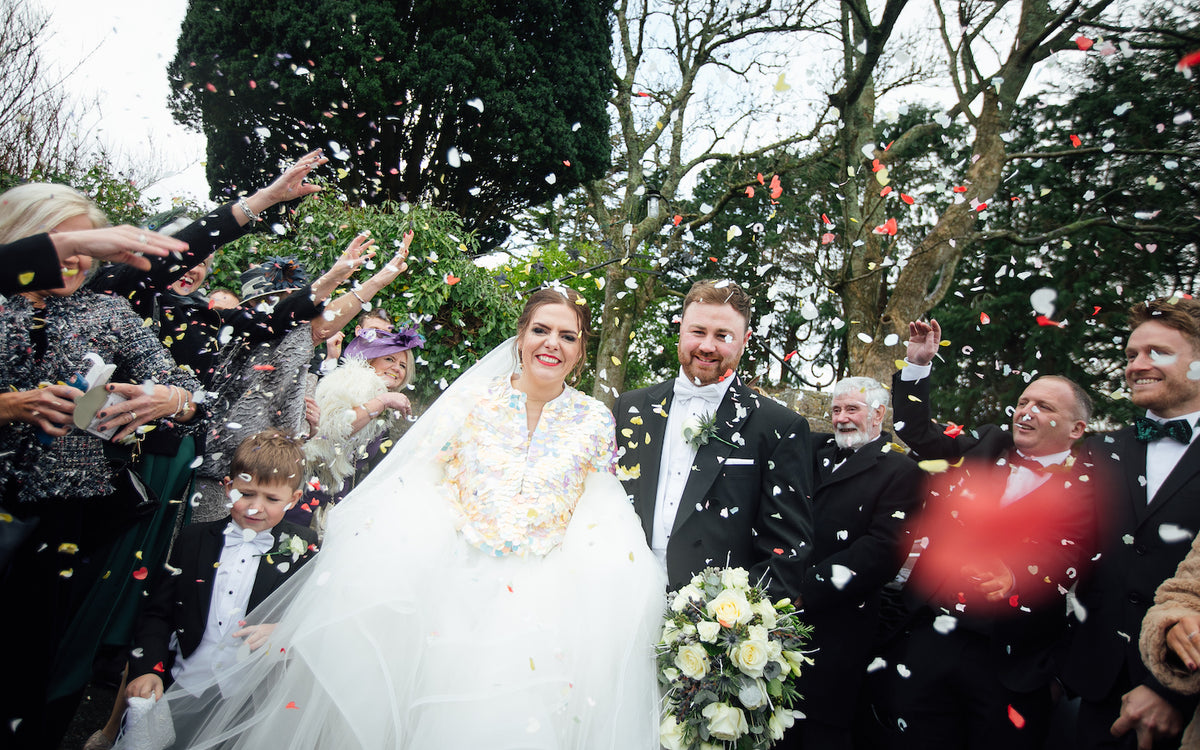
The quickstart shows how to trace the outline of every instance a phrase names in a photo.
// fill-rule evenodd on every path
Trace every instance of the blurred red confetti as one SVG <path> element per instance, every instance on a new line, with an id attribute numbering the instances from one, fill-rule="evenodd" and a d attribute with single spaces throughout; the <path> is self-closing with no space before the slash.
<path id="1" fill-rule="evenodd" d="M 1079 50 L 1084 51 L 1091 49 L 1094 43 L 1093 40 L 1081 35 L 1073 39 Z"/>
<path id="2" fill-rule="evenodd" d="M 956 186 L 953 188 L 953 192 L 958 193 L 964 193 L 968 190 L 966 186 Z"/>
<path id="3" fill-rule="evenodd" d="M 273 365 L 265 364 L 259 364 L 252 367 L 253 370 L 262 371 L 273 371 L 276 369 Z"/>
<path id="4" fill-rule="evenodd" d="M 249 79 L 249 86 L 252 90 L 257 88 L 257 84 L 255 80 L 251 79 L 250 81 Z"/>
<path id="5" fill-rule="evenodd" d="M 714 263 L 718 262 L 718 258 L 709 255 L 708 259 L 709 261 Z"/>
<path id="6" fill-rule="evenodd" d="M 1020 606 L 1019 594 L 1014 594 L 1009 597 L 1008 604 L 1009 602 L 1010 607 L 1017 608 Z"/>
<path id="7" fill-rule="evenodd" d="M 294 701 L 290 701 L 285 707 L 285 709 L 298 709 L 298 707 Z"/>
<path id="8" fill-rule="evenodd" d="M 562 164 L 563 163 L 566 167 L 571 167 L 571 163 L 570 160 L 563 160 Z"/>
<path id="9" fill-rule="evenodd" d="M 673 218 L 673 226 L 679 226 L 683 220 L 682 216 L 677 214 Z"/>
<path id="10" fill-rule="evenodd" d="M 732 369 L 727 369 L 723 375 L 719 377 L 718 382 L 723 382 L 734 374 Z"/>
<path id="11" fill-rule="evenodd" d="M 943 432 L 946 435 L 953 438 L 961 435 L 963 431 L 963 427 L 962 426 L 952 422 L 948 422 L 946 427 Z"/>
<path id="12" fill-rule="evenodd" d="M 1023 728 L 1025 724 L 1025 718 L 1010 704 L 1008 707 L 1008 717 L 1010 721 L 1015 727 L 1019 729 Z"/>
<path id="13" fill-rule="evenodd" d="M 990 317 L 985 313 L 980 313 L 980 322 L 985 325 L 990 323 Z"/>
<path id="14" fill-rule="evenodd" d="M 132 572 L 132 576 L 138 580 L 143 580 L 147 578 L 148 572 L 147 568 L 144 566 Z"/>
<path id="15" fill-rule="evenodd" d="M 635 96 L 642 97 L 646 97 L 646 98 L 650 97 L 650 94 L 645 92 L 637 92 L 636 91 Z"/>
<path id="16" fill-rule="evenodd" d="M 1062 327 L 1064 323 L 1055 321 L 1044 315 L 1037 315 L 1036 321 L 1039 326 L 1046 327 Z"/>
<path id="17" fill-rule="evenodd" d="M 1177 65 L 1178 68 L 1183 69 L 1189 68 L 1200 62 L 1200 50 L 1190 53 L 1182 58 Z"/>
<path id="18" fill-rule="evenodd" d="M 217 89 L 213 83 L 210 82 L 205 84 L 205 88 L 210 92 L 215 93 Z"/>
<path id="19" fill-rule="evenodd" d="M 1072 134 L 1069 136 L 1073 147 L 1077 148 L 1081 146 L 1082 142 L 1078 135 Z"/>

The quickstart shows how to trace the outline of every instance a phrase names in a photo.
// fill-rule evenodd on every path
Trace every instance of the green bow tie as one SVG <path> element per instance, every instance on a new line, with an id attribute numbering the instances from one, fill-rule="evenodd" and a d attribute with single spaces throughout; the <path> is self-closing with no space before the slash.
<path id="1" fill-rule="evenodd" d="M 1159 422 L 1147 417 L 1141 417 L 1135 420 L 1135 436 L 1138 441 L 1148 443 L 1168 437 L 1186 445 L 1190 442 L 1193 430 L 1192 425 L 1185 420 L 1179 419 L 1163 422 Z"/>

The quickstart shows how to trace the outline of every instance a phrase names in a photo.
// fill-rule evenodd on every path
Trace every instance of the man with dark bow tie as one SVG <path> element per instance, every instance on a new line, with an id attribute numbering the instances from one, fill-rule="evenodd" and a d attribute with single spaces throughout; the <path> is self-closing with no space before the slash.
<path id="1" fill-rule="evenodd" d="M 778 747 L 831 750 L 851 750 L 851 732 L 878 625 L 883 587 L 895 577 L 912 542 L 902 546 L 906 528 L 920 502 L 923 473 L 902 450 L 895 450 L 882 429 L 891 395 L 883 385 L 869 377 L 850 377 L 835 384 L 830 412 L 834 433 L 815 435 L 814 543 L 810 566 L 799 589 L 804 609 L 800 619 L 812 626 L 813 664 L 802 670 L 797 688 L 804 697 L 804 719 L 797 721 Z"/>
<path id="2" fill-rule="evenodd" d="M 673 380 L 620 395 L 615 405 L 619 474 L 641 519 L 651 548 L 666 564 L 670 589 L 681 587 L 706 566 L 736 566 L 748 569 L 754 582 L 765 576 L 775 596 L 795 596 L 807 565 L 812 539 L 811 501 L 812 465 L 809 425 L 803 417 L 744 386 L 735 372 L 749 337 L 750 299 L 738 285 L 727 281 L 695 283 L 684 300 L 678 347 L 680 374 Z"/>
<path id="3" fill-rule="evenodd" d="M 1095 499 L 1089 458 L 1072 450 L 1086 428 L 1092 407 L 1090 397 L 1075 382 L 1059 376 L 1041 376 L 1026 387 L 1015 406 L 1011 426 L 983 425 L 970 431 L 931 421 L 929 376 L 942 333 L 936 321 L 911 323 L 905 367 L 893 377 L 892 398 L 897 433 L 931 472 L 917 526 L 920 554 L 904 587 L 904 628 L 883 649 L 882 714 L 895 732 L 891 748 L 1041 750 L 1048 731 L 1053 703 L 1051 655 L 1067 628 L 1065 595 L 1088 560 L 1093 541 Z"/>
<path id="4" fill-rule="evenodd" d="M 1200 526 L 1200 448 L 1195 435 L 1200 413 L 1200 300 L 1175 297 L 1136 304 L 1131 311 L 1131 331 L 1126 348 L 1125 376 L 1132 402 L 1146 413 L 1131 426 L 1114 433 L 1093 438 L 1091 448 L 1101 466 L 1109 470 L 1100 516 L 1101 548 L 1093 575 L 1079 584 L 1080 622 L 1076 625 L 1061 671 L 1066 686 L 1080 695 L 1077 748 L 1176 748 L 1187 717 L 1193 716 L 1198 696 L 1179 694 L 1160 685 L 1143 665 L 1138 649 L 1139 628 L 1161 582 L 1174 575 Z"/>

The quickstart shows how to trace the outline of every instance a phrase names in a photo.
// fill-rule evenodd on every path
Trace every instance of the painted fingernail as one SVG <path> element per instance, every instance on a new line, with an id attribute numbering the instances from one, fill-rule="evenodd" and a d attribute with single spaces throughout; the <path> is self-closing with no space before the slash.
<path id="1" fill-rule="evenodd" d="M 102 412 L 97 415 L 97 416 L 102 419 L 106 418 L 108 416 L 106 412 Z"/>

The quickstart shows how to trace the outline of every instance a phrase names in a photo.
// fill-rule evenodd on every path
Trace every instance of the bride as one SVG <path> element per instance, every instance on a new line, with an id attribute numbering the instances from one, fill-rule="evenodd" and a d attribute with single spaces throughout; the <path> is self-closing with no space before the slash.
<path id="1" fill-rule="evenodd" d="M 480 361 L 452 385 L 396 445 L 382 464 L 331 513 L 322 552 L 251 615 L 250 623 L 276 623 L 267 643 L 253 652 L 243 645 L 244 659 L 204 690 L 170 689 L 143 720 L 179 748 L 403 748 L 407 750 L 658 748 L 658 696 L 653 650 L 660 628 L 665 576 L 613 471 L 615 440 L 613 417 L 601 404 L 565 384 L 568 376 L 582 369 L 591 314 L 578 292 L 558 286 L 531 294 L 518 323 L 518 334 Z"/>

